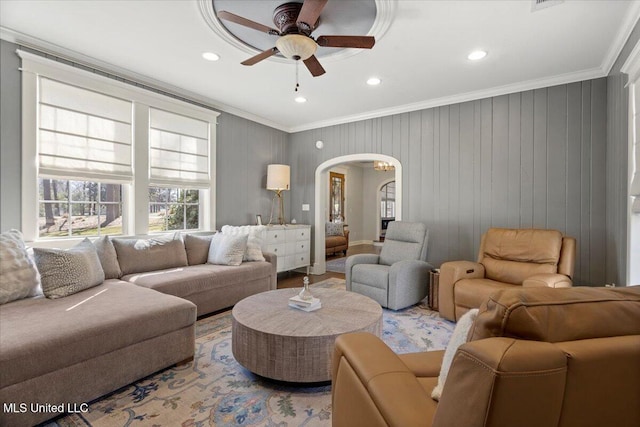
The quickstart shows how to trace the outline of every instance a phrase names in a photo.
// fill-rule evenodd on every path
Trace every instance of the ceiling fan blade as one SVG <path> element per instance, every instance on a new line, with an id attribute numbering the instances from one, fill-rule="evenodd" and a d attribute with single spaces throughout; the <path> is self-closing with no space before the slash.
<path id="1" fill-rule="evenodd" d="M 250 66 L 255 64 L 277 53 L 278 53 L 278 49 L 275 47 L 272 48 L 264 51 L 246 60 L 241 63 L 243 65 Z"/>
<path id="2" fill-rule="evenodd" d="M 315 56 L 316 55 L 313 55 L 307 59 L 303 61 L 306 66 L 310 72 L 314 77 L 317 77 L 324 74 L 326 72 L 318 60 Z"/>
<path id="3" fill-rule="evenodd" d="M 275 29 L 240 16 L 226 11 L 221 11 L 217 13 L 217 18 L 225 20 L 241 25 L 263 32 L 274 35 L 280 35 L 280 32 Z"/>
<path id="4" fill-rule="evenodd" d="M 348 36 L 338 35 L 336 36 L 319 36 L 316 41 L 319 46 L 326 47 L 355 48 L 371 49 L 375 44 L 375 38 L 372 36 Z"/>
<path id="5" fill-rule="evenodd" d="M 304 0 L 304 2 L 297 19 L 298 26 L 306 26 L 308 31 L 312 31 L 320 15 L 328 0 Z"/>

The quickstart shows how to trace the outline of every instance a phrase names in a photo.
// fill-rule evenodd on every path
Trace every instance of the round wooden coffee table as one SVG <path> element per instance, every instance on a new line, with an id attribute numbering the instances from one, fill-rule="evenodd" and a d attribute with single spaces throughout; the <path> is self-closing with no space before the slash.
<path id="1" fill-rule="evenodd" d="M 274 290 L 247 297 L 236 304 L 232 311 L 232 351 L 236 360 L 247 369 L 263 377 L 290 382 L 322 382 L 331 380 L 331 362 L 336 336 L 347 332 L 366 331 L 379 336 L 382 329 L 382 310 L 380 305 L 371 299 L 362 295 L 342 290 L 322 289 L 312 289 L 313 295 L 321 300 L 322 308 L 312 312 L 306 312 L 288 306 L 288 299 L 300 292 L 300 288 Z"/>

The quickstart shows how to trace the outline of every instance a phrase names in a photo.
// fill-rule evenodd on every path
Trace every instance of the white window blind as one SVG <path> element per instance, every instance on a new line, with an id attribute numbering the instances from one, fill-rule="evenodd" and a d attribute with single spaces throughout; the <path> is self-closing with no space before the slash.
<path id="1" fill-rule="evenodd" d="M 160 186 L 173 185 L 189 188 L 210 188 L 209 143 L 209 123 L 204 121 L 153 108 L 150 109 L 149 156 L 150 180 L 151 184 Z"/>
<path id="2" fill-rule="evenodd" d="M 41 77 L 40 82 L 38 139 L 39 175 L 44 176 L 87 179 L 104 182 L 115 182 L 126 183 L 132 181 L 132 102 Z"/>
<path id="3" fill-rule="evenodd" d="M 630 92 L 633 99 L 631 104 L 632 108 L 632 117 L 633 123 L 632 130 L 633 146 L 632 144 L 633 173 L 630 185 L 629 193 L 634 199 L 632 205 L 632 213 L 636 214 L 640 214 L 640 78 L 637 78 L 633 84 L 633 90 Z"/>

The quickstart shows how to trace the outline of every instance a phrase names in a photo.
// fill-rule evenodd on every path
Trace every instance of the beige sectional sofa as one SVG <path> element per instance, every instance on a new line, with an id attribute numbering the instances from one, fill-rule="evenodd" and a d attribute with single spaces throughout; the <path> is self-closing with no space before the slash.
<path id="1" fill-rule="evenodd" d="M 276 288 L 276 256 L 264 253 L 266 261 L 244 262 L 238 266 L 206 264 L 207 238 L 191 238 L 168 245 L 153 243 L 139 245 L 139 250 L 119 252 L 117 261 L 98 251 L 107 279 L 101 284 L 58 299 L 40 297 L 20 299 L 0 305 L 0 402 L 7 404 L 0 413 L 0 426 L 29 426 L 57 416 L 59 409 L 67 411 L 174 364 L 194 358 L 196 317 L 231 306 L 246 296 Z M 113 277 L 119 269 L 119 264 L 141 271 Z M 33 411 L 32 404 L 51 405 L 49 410 Z M 164 266 L 172 266 L 145 272 L 147 265 Z"/>

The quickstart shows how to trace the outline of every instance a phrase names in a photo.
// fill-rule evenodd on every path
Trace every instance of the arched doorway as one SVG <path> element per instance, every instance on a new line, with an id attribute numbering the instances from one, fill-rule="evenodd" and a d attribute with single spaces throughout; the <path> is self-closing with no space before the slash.
<path id="1" fill-rule="evenodd" d="M 342 156 L 330 159 L 322 163 L 316 168 L 315 177 L 315 209 L 314 222 L 315 226 L 314 255 L 311 272 L 314 274 L 323 274 L 326 272 L 325 255 L 325 241 L 324 226 L 327 217 L 328 201 L 328 172 L 330 168 L 343 164 L 352 162 L 375 161 L 380 161 L 387 162 L 393 165 L 395 169 L 396 193 L 396 220 L 402 220 L 402 167 L 400 161 L 393 157 L 376 153 L 362 153 Z"/>

